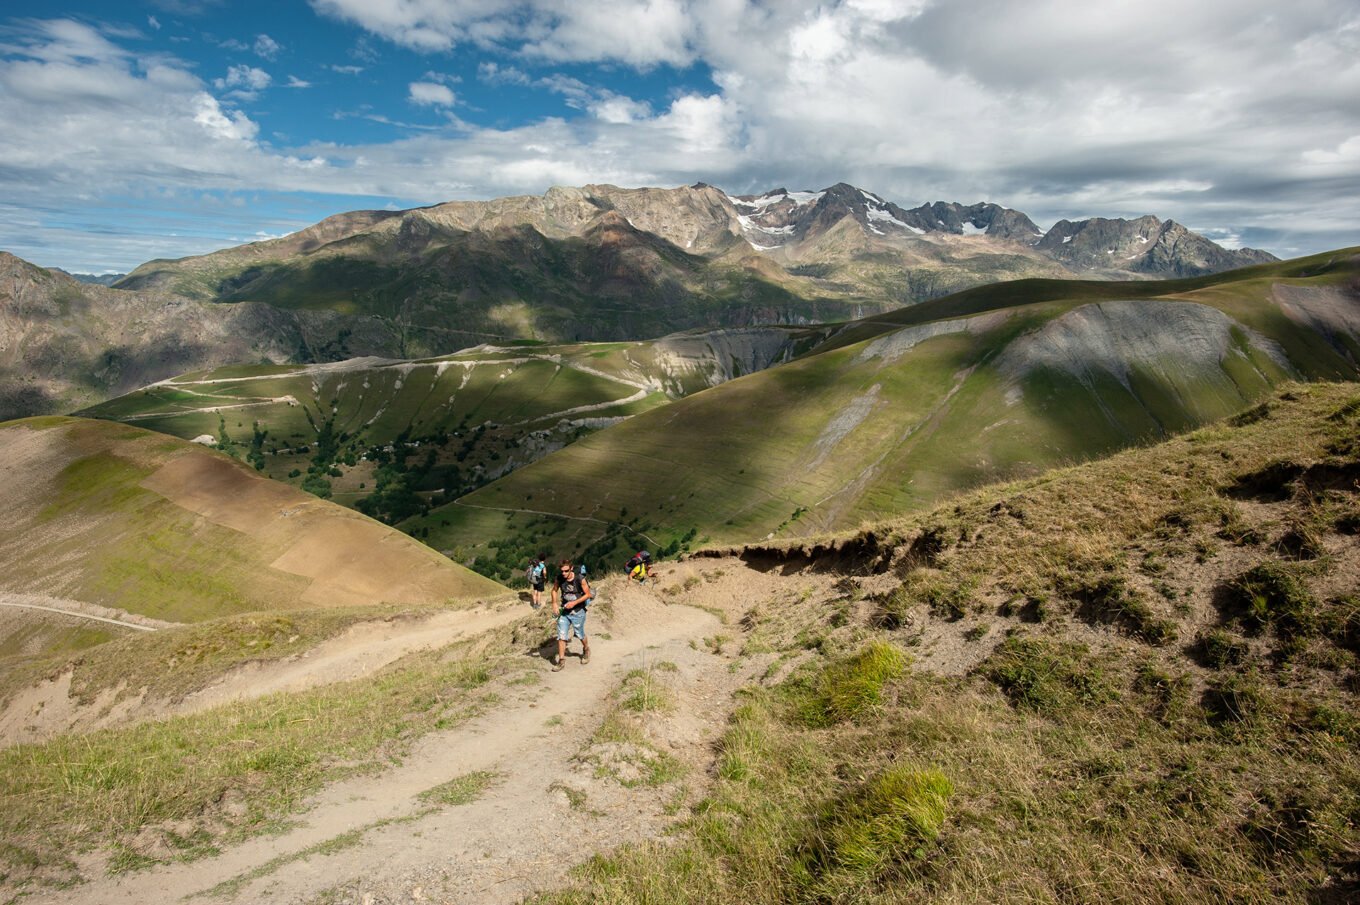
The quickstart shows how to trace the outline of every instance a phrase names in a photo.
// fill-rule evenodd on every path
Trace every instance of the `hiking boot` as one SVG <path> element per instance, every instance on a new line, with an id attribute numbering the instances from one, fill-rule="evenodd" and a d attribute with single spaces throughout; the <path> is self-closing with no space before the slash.
<path id="1" fill-rule="evenodd" d="M 590 653 L 588 649 L 583 652 L 581 659 L 581 664 L 584 665 L 588 664 L 590 660 Z"/>
<path id="2" fill-rule="evenodd" d="M 564 668 L 565 664 L 565 660 L 560 657 L 554 659 L 554 664 L 552 668 L 553 672 L 560 671 Z"/>

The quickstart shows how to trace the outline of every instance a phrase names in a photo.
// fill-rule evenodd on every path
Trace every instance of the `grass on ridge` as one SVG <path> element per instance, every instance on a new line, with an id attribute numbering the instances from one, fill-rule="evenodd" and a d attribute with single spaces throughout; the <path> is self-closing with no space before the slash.
<path id="1" fill-rule="evenodd" d="M 722 740 L 715 785 L 674 838 L 597 856 L 579 869 L 572 889 L 539 895 L 539 903 L 834 902 L 838 903 L 1099 901 L 1114 903 L 1229 901 L 1249 903 L 1355 901 L 1360 892 L 1360 605 L 1352 584 L 1360 519 L 1360 392 L 1352 385 L 1291 386 L 1242 416 L 1149 449 L 964 496 L 931 512 L 872 529 L 877 548 L 892 555 L 876 587 L 900 581 L 897 592 L 874 592 L 851 619 L 837 598 L 808 602 L 805 632 L 791 643 L 825 655 L 775 688 L 747 688 Z M 979 618 L 993 626 L 977 643 L 992 649 L 965 677 L 866 667 L 885 646 L 928 663 L 921 631 L 970 633 Z M 868 671 L 878 700 L 849 719 L 807 720 Z M 790 644 L 790 635 L 760 628 L 783 617 L 778 597 L 741 620 L 763 648 Z M 1170 641 L 1133 615 L 1141 607 L 1176 630 Z M 842 563 L 850 579 L 869 581 L 868 567 Z"/>
<path id="2" fill-rule="evenodd" d="M 0 855 L 0 887 L 20 892 L 79 880 L 66 855 L 106 844 L 121 852 L 123 864 L 152 863 L 140 848 L 165 840 L 187 822 L 201 830 L 200 850 L 268 828 L 288 815 L 322 784 L 399 759 L 420 734 L 457 725 L 496 700 L 493 688 L 522 666 L 517 659 L 496 656 L 508 643 L 508 635 L 475 661 L 449 655 L 449 650 L 414 653 L 369 679 L 223 706 L 207 712 L 116 729 L 64 735 L 43 744 L 17 746 L 0 751 Z M 451 788 L 435 790 L 436 797 L 467 793 Z"/>

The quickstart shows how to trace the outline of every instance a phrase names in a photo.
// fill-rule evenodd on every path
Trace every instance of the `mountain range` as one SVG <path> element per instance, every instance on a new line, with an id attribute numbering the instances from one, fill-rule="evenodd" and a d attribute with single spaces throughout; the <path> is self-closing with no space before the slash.
<path id="1" fill-rule="evenodd" d="M 359 211 L 337 215 L 288 236 L 188 258 L 147 262 L 114 284 L 117 293 L 0 252 L 0 418 L 74 410 L 181 372 L 240 362 L 320 362 L 370 355 L 396 359 L 445 354 L 483 342 L 647 339 L 681 330 L 847 321 L 985 283 L 1025 277 L 1142 279 L 1210 273 L 1274 259 L 1264 251 L 1224 249 L 1178 224 L 1157 219 L 1061 221 L 1044 233 L 1025 214 L 992 204 L 935 203 L 907 210 L 843 182 L 819 192 L 776 191 L 734 197 L 705 184 L 671 189 L 624 189 L 603 185 L 551 189 L 543 195 L 444 204 L 404 211 Z"/>
<path id="2" fill-rule="evenodd" d="M 1275 259 L 1251 249 L 1228 251 L 1174 223 L 1147 216 L 1136 220 L 1062 221 L 1045 234 L 1025 214 L 990 204 L 966 206 L 941 202 L 907 210 L 843 182 L 818 192 L 773 191 L 754 196 L 731 196 L 705 183 L 673 189 L 623 189 L 606 185 L 550 189 L 545 195 L 450 203 L 404 211 L 361 211 L 339 215 L 286 237 L 181 260 L 147 262 L 116 284 L 120 289 L 163 289 L 185 297 L 217 301 L 256 301 L 290 309 L 323 309 L 377 316 L 401 325 L 404 356 L 445 352 L 474 341 L 532 338 L 561 341 L 643 339 L 682 329 L 847 320 L 997 280 L 1039 276 L 1129 279 L 1200 275 Z"/>

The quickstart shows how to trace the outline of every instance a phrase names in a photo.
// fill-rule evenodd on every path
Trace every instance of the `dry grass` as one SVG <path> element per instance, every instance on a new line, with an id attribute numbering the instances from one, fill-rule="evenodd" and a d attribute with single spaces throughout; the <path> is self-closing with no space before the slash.
<path id="1" fill-rule="evenodd" d="M 1340 902 L 1360 899 L 1360 626 L 1357 480 L 1360 476 L 1360 394 L 1353 385 L 1291 387 L 1248 416 L 1149 449 L 968 496 L 925 515 L 874 529 L 882 571 L 875 577 L 863 558 L 845 569 L 876 588 L 849 622 L 835 590 L 799 609 L 817 622 L 791 643 L 777 597 L 753 608 L 737 625 L 757 656 L 811 656 L 815 663 L 775 689 L 750 688 L 723 738 L 714 788 L 674 843 L 640 845 L 587 863 L 572 890 L 540 897 L 543 902 L 676 903 L 693 901 L 794 902 Z M 991 651 L 967 677 L 931 676 L 923 649 L 914 672 L 877 671 L 875 703 L 846 718 L 809 720 L 881 650 L 919 644 L 924 624 Z M 782 571 L 789 574 L 805 553 L 792 551 Z M 972 631 L 980 618 L 992 627 L 983 637 Z"/>
<path id="2" fill-rule="evenodd" d="M 509 631 L 475 659 L 465 659 L 468 641 L 445 650 L 412 654 L 372 678 L 296 694 L 282 694 L 184 717 L 80 735 L 63 735 L 46 744 L 18 746 L 0 752 L 0 891 L 15 893 L 71 882 L 76 878 L 69 854 L 105 845 L 120 853 L 123 866 L 150 864 L 181 848 L 175 838 L 193 837 L 195 852 L 207 853 L 219 844 L 264 830 L 283 819 L 324 783 L 386 764 L 425 732 L 450 727 L 472 717 L 496 699 L 495 689 L 524 667 L 517 657 L 496 656 L 509 649 Z M 442 804 L 459 789 L 432 790 Z M 482 784 L 491 778 L 475 775 L 468 782 Z"/>

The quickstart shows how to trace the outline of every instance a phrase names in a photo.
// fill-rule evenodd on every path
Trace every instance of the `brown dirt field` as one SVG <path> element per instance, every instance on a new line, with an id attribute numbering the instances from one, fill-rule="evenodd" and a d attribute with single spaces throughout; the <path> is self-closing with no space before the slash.
<path id="1" fill-rule="evenodd" d="M 234 462 L 211 453 L 189 451 L 161 466 L 140 485 L 215 523 L 261 538 L 272 548 L 283 552 L 268 566 L 312 580 L 302 600 L 315 606 L 343 606 L 387 602 L 409 604 L 436 603 L 447 599 L 505 594 L 501 586 L 454 564 L 427 547 L 379 523 L 276 482 L 259 477 Z"/>

